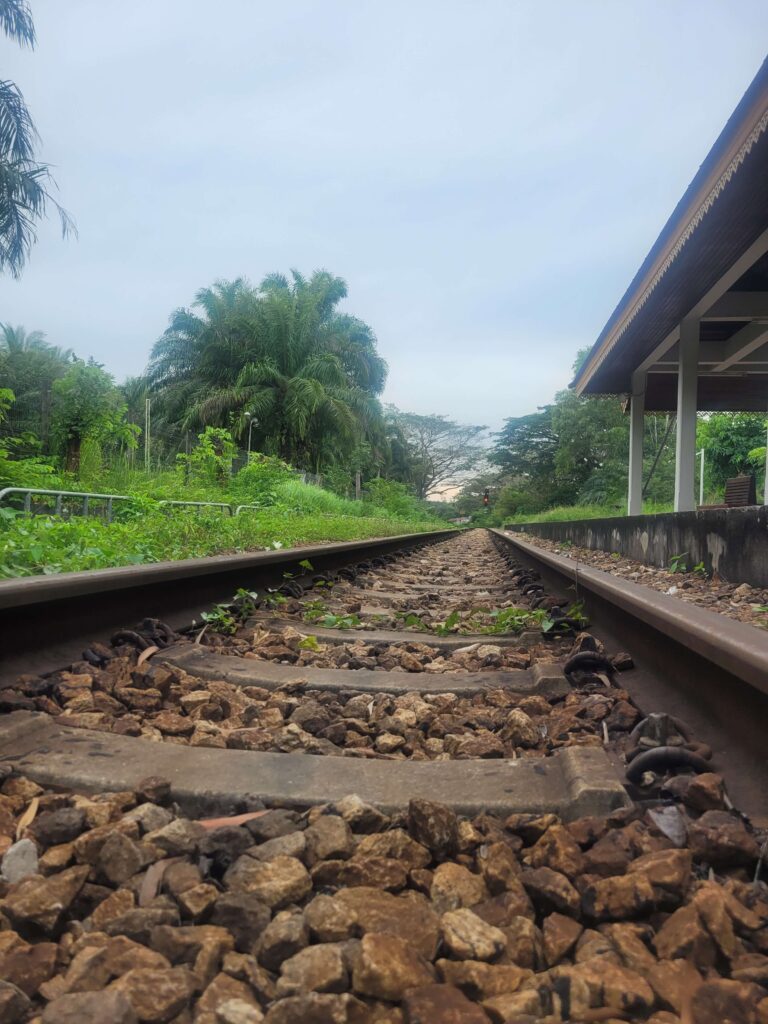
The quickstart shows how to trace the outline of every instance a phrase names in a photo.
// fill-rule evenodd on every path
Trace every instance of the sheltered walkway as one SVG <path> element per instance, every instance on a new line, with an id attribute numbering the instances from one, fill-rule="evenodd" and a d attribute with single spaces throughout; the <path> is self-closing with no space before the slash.
<path id="1" fill-rule="evenodd" d="M 766 60 L 710 151 L 594 345 L 573 384 L 579 395 L 620 394 L 630 395 L 629 515 L 642 512 L 643 419 L 645 411 L 673 411 L 677 417 L 674 510 L 695 510 L 696 411 L 768 411 L 768 64 Z"/>

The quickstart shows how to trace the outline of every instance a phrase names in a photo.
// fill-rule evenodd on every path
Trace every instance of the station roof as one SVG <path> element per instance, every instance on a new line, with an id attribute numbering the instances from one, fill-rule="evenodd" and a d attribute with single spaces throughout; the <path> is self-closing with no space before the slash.
<path id="1" fill-rule="evenodd" d="M 700 318 L 699 408 L 703 410 L 766 410 L 768 406 L 768 63 L 766 59 L 658 237 L 594 345 L 573 384 L 578 394 L 630 394 L 632 372 L 647 371 L 646 409 L 671 410 L 676 407 L 677 370 L 676 365 L 680 322 L 687 317 Z"/>

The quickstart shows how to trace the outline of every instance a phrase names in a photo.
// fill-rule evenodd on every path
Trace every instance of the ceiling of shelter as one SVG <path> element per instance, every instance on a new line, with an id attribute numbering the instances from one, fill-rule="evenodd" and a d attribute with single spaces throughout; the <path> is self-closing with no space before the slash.
<path id="1" fill-rule="evenodd" d="M 647 408 L 675 409 L 677 341 L 680 321 L 696 309 L 701 323 L 699 409 L 765 410 L 768 406 L 768 65 L 766 61 L 710 152 L 602 332 L 575 383 L 580 394 L 618 394 L 631 392 L 633 371 L 648 370 Z"/>

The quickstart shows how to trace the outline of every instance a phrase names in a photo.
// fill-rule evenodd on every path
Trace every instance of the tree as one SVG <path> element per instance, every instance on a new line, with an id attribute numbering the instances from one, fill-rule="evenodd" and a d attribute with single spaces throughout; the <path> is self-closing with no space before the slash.
<path id="1" fill-rule="evenodd" d="M 64 456 L 65 470 L 78 475 L 82 447 L 85 439 L 122 443 L 129 447 L 135 446 L 139 428 L 125 421 L 126 407 L 112 377 L 96 363 L 76 361 L 62 378 L 54 382 L 54 432 Z"/>
<path id="2" fill-rule="evenodd" d="M 345 281 L 325 271 L 317 271 L 308 279 L 293 270 L 290 279 L 278 274 L 268 275 L 255 290 L 244 279 L 219 283 L 198 293 L 193 310 L 177 310 L 168 329 L 154 347 L 148 371 L 149 388 L 157 395 L 163 417 L 190 429 L 209 426 L 229 427 L 242 438 L 247 426 L 246 412 L 255 420 L 254 443 L 299 467 L 316 472 L 351 454 L 381 418 L 378 397 L 386 381 L 387 365 L 377 352 L 374 332 L 360 320 L 337 311 L 337 305 L 347 294 Z"/>
<path id="3" fill-rule="evenodd" d="M 480 443 L 487 428 L 483 426 L 459 424 L 443 415 L 423 415 L 402 412 L 390 406 L 389 414 L 395 421 L 405 441 L 408 454 L 408 466 L 409 482 L 413 485 L 416 495 L 421 498 L 440 493 L 459 481 L 463 475 L 474 470 L 485 457 L 487 449 Z"/>
<path id="4" fill-rule="evenodd" d="M 37 135 L 30 113 L 17 86 L 9 80 L 0 80 L 0 269 L 18 278 L 36 239 L 35 225 L 46 213 L 49 203 L 58 211 L 64 237 L 75 230 L 71 218 L 52 196 L 48 188 L 55 185 L 48 166 L 34 161 L 34 151 Z M 0 27 L 9 37 L 23 46 L 34 47 L 36 39 L 30 8 L 26 0 L 0 0 Z"/>
<path id="5" fill-rule="evenodd" d="M 715 491 L 723 491 L 727 479 L 740 474 L 755 472 L 755 462 L 750 456 L 751 451 L 765 445 L 768 420 L 764 414 L 734 413 L 715 413 L 699 421 L 697 432 L 697 446 L 705 449 L 705 472 L 709 488 Z"/>
<path id="6" fill-rule="evenodd" d="M 23 327 L 0 323 L 0 370 L 3 382 L 14 391 L 16 398 L 8 421 L 0 426 L 0 433 L 33 433 L 41 440 L 44 450 L 48 450 L 49 440 L 53 382 L 64 375 L 72 364 L 74 357 L 72 352 L 49 344 L 41 331 L 26 332 Z"/>

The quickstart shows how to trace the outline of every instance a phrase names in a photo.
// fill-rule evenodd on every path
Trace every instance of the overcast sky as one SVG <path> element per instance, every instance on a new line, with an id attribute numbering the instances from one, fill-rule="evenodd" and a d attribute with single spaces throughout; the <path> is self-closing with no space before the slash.
<path id="1" fill-rule="evenodd" d="M 173 308 L 190 304 L 198 287 L 242 274 L 257 283 L 266 272 L 326 268 L 348 280 L 347 309 L 372 325 L 391 370 L 385 398 L 405 409 L 498 427 L 505 417 L 532 411 L 567 383 L 576 349 L 592 343 L 768 50 L 766 0 L 466 0 L 330 0 L 277 4 L 259 0 L 31 0 L 40 43 L 32 54 L 0 40 L 2 74 L 21 86 L 42 137 L 41 158 L 55 165 L 61 200 L 77 221 L 79 240 L 60 241 L 54 223 L 45 226 L 22 280 L 0 279 L 0 320 L 45 331 L 50 341 L 101 360 L 118 380 L 141 371 Z"/>

